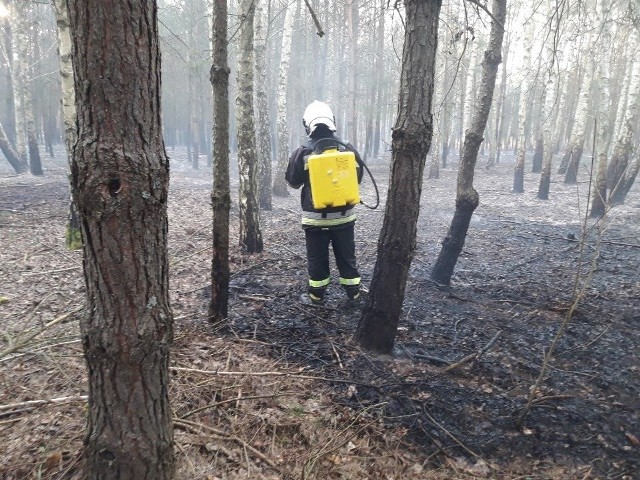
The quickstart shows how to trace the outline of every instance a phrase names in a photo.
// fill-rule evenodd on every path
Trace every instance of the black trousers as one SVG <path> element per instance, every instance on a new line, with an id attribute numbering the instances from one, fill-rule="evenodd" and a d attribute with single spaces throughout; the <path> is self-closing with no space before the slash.
<path id="1" fill-rule="evenodd" d="M 354 222 L 338 228 L 328 229 L 305 229 L 306 244 L 309 280 L 309 293 L 322 298 L 330 281 L 329 246 L 331 244 L 340 276 L 340 283 L 345 289 L 348 296 L 352 297 L 358 293 L 360 288 L 360 276 L 356 264 L 354 233 Z"/>

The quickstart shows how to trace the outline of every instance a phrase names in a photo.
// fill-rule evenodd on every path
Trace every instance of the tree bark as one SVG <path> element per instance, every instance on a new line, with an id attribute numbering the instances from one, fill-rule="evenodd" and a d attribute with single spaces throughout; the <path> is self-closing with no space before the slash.
<path id="1" fill-rule="evenodd" d="M 596 174 L 591 209 L 589 215 L 595 218 L 604 216 L 606 212 L 607 188 L 607 169 L 610 132 L 609 111 L 610 103 L 609 70 L 611 66 L 609 61 L 610 57 L 611 34 L 607 24 L 608 16 L 608 7 L 603 3 L 598 3 L 598 10 L 601 32 L 600 47 L 598 63 L 599 79 L 597 96 L 599 100 L 599 106 L 597 114 L 596 133 L 596 153 L 597 161 Z"/>
<path id="2" fill-rule="evenodd" d="M 214 99 L 213 120 L 213 190 L 211 195 L 213 219 L 213 229 L 211 281 L 211 300 L 208 312 L 209 321 L 216 323 L 222 322 L 228 315 L 228 307 L 230 272 L 229 259 L 229 213 L 231 204 L 229 170 L 229 107 L 228 92 L 230 71 L 227 58 L 227 0 L 214 0 L 213 7 L 212 42 L 213 57 L 210 78 L 213 88 Z"/>
<path id="3" fill-rule="evenodd" d="M 71 164 L 71 152 L 77 139 L 75 97 L 73 70 L 71 49 L 72 45 L 66 0 L 54 0 L 54 7 L 56 18 L 58 45 L 58 52 L 62 93 L 62 104 L 65 144 L 68 160 Z M 65 244 L 68 249 L 73 250 L 82 248 L 81 229 L 76 206 L 70 191 L 69 207 L 65 239 Z"/>
<path id="4" fill-rule="evenodd" d="M 398 113 L 392 136 L 392 154 L 391 175 L 382 230 L 378 242 L 377 258 L 371 286 L 356 333 L 356 339 L 363 348 L 382 353 L 391 353 L 394 343 L 410 265 L 415 248 L 417 219 L 419 212 L 424 167 L 430 146 L 433 129 L 432 108 L 432 97 L 434 86 L 434 69 L 438 35 L 438 28 L 441 0 L 405 0 L 405 31 L 400 89 L 398 100 Z"/>
<path id="5" fill-rule="evenodd" d="M 576 114 L 575 124 L 572 129 L 572 139 L 569 147 L 571 153 L 565 174 L 564 183 L 570 185 L 575 185 L 577 181 L 578 170 L 582 155 L 586 133 L 586 124 L 589 112 L 589 105 L 592 77 L 592 69 L 590 65 L 587 65 L 581 85 L 580 94 Z M 589 40 L 588 45 L 592 45 Z"/>
<path id="6" fill-rule="evenodd" d="M 525 71 L 524 76 L 520 85 L 520 96 L 518 112 L 518 144 L 514 172 L 513 193 L 524 193 L 524 179 L 525 163 L 527 147 L 527 130 L 526 125 L 528 116 L 529 106 L 528 98 L 530 85 L 531 52 L 533 40 L 534 26 L 533 19 L 530 19 L 526 27 L 524 43 L 524 53 L 523 64 Z"/>
<path id="7" fill-rule="evenodd" d="M 240 30 L 238 54 L 239 60 L 236 103 L 238 127 L 237 132 L 239 176 L 239 204 L 240 216 L 239 239 L 240 245 L 249 253 L 261 253 L 263 248 L 263 242 L 260 227 L 260 215 L 257 195 L 258 191 L 257 177 L 258 169 L 253 102 L 254 66 L 253 42 L 254 38 L 253 32 L 255 12 L 255 0 L 241 0 L 240 9 L 243 20 Z"/>
<path id="8" fill-rule="evenodd" d="M 431 274 L 431 278 L 440 284 L 449 285 L 457 261 L 464 245 L 472 215 L 479 203 L 479 196 L 473 185 L 474 173 L 479 149 L 483 140 L 482 135 L 486 127 L 492 102 L 498 68 L 501 61 L 501 51 L 506 15 L 506 0 L 493 0 L 492 9 L 492 26 L 488 48 L 484 55 L 484 60 L 482 66 L 482 76 L 477 99 L 477 108 L 470 123 L 470 128 L 466 131 L 462 157 L 460 163 L 457 182 L 456 208 L 451 225 Z"/>
<path id="9" fill-rule="evenodd" d="M 287 90 L 290 64 L 293 23 L 295 11 L 295 3 L 290 2 L 286 9 L 282 38 L 281 56 L 279 70 L 279 75 L 277 99 L 278 110 L 277 117 L 278 147 L 277 152 L 278 164 L 273 186 L 273 195 L 286 198 L 289 194 L 286 182 L 284 178 L 290 152 L 289 137 L 289 131 L 287 119 Z"/>
<path id="10" fill-rule="evenodd" d="M 258 152 L 259 202 L 260 209 L 268 211 L 272 209 L 272 159 L 271 136 L 271 125 L 269 111 L 267 89 L 267 71 L 266 58 L 268 35 L 263 7 L 264 0 L 257 0 L 256 7 L 255 32 L 255 75 L 258 81 L 254 83 L 256 90 L 256 109 L 257 123 L 256 140 Z"/>
<path id="11" fill-rule="evenodd" d="M 160 98 L 160 57 L 155 2 L 122 2 L 106 4 L 100 0 L 69 0 L 68 5 L 74 56 L 73 60 L 78 120 L 78 142 L 74 145 L 71 169 L 71 183 L 81 219 L 84 248 L 84 274 L 87 294 L 85 315 L 81 323 L 82 340 L 88 369 L 89 405 L 85 447 L 86 479 L 170 479 L 174 471 L 172 422 L 168 391 L 169 377 L 169 351 L 173 335 L 173 321 L 169 301 L 167 242 L 167 207 L 169 164 L 162 141 Z"/>
<path id="12" fill-rule="evenodd" d="M 12 147 L 1 123 L 0 124 L 0 149 L 9 163 L 10 163 L 16 173 L 19 174 L 27 172 L 29 168 L 28 164 L 19 158 L 18 155 Z"/>

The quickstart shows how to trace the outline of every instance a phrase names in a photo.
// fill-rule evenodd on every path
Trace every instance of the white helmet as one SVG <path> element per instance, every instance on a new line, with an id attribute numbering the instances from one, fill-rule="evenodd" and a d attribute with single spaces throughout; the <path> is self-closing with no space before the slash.
<path id="1" fill-rule="evenodd" d="M 316 100 L 307 106 L 303 115 L 303 124 L 306 130 L 307 135 L 311 135 L 318 125 L 325 125 L 330 130 L 334 132 L 336 131 L 335 118 L 332 111 L 328 105 L 322 102 Z"/>

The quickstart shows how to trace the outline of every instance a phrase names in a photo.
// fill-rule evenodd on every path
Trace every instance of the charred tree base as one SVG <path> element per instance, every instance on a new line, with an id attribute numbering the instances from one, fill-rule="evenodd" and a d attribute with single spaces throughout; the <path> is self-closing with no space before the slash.
<path id="1" fill-rule="evenodd" d="M 456 209 L 449 232 L 442 242 L 442 247 L 439 254 L 431 274 L 431 279 L 440 284 L 445 285 L 450 285 L 451 278 L 456 264 L 465 242 L 472 215 L 479 203 L 476 192 L 473 199 L 466 199 L 457 202 Z"/>

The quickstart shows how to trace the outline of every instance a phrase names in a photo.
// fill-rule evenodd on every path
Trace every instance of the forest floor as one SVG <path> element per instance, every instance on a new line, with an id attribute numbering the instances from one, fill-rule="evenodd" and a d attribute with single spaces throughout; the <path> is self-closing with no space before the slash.
<path id="1" fill-rule="evenodd" d="M 612 209 L 603 221 L 583 220 L 588 186 L 584 170 L 578 186 L 566 186 L 554 175 L 549 202 L 536 200 L 538 175 L 526 173 L 524 194 L 511 194 L 513 165 L 507 161 L 488 171 L 480 159 L 475 182 L 481 198 L 450 287 L 445 288 L 430 281 L 430 272 L 454 211 L 456 165 L 442 170 L 440 179 L 424 181 L 416 251 L 410 272 L 394 356 L 376 357 L 361 351 L 352 339 L 359 319 L 359 307 L 349 307 L 334 280 L 326 308 L 308 307 L 297 302 L 306 285 L 305 241 L 299 225 L 298 193 L 275 199 L 273 209 L 262 214 L 263 254 L 244 255 L 238 245 L 237 202 L 232 203 L 231 301 L 227 330 L 215 329 L 206 322 L 211 255 L 211 169 L 190 170 L 182 152 L 170 152 L 169 237 L 171 301 L 175 320 L 175 338 L 171 353 L 171 398 L 174 414 L 178 479 L 596 479 L 640 479 L 640 186 L 634 185 L 626 204 Z M 68 197 L 65 161 L 60 158 L 44 158 L 45 176 L 13 175 L 2 165 L 0 175 L 0 479 L 82 479 L 82 447 L 86 410 L 87 382 L 78 325 L 84 301 L 82 254 L 63 247 Z M 365 287 L 370 285 L 387 188 L 388 164 L 381 160 L 371 165 L 382 195 L 382 207 L 374 211 L 360 207 L 356 231 L 358 258 Z M 546 375 L 533 392 L 546 353 L 562 329 Z M 365 178 L 363 200 L 373 202 L 372 184 Z M 522 424 L 518 423 L 531 391 L 533 402 Z"/>

